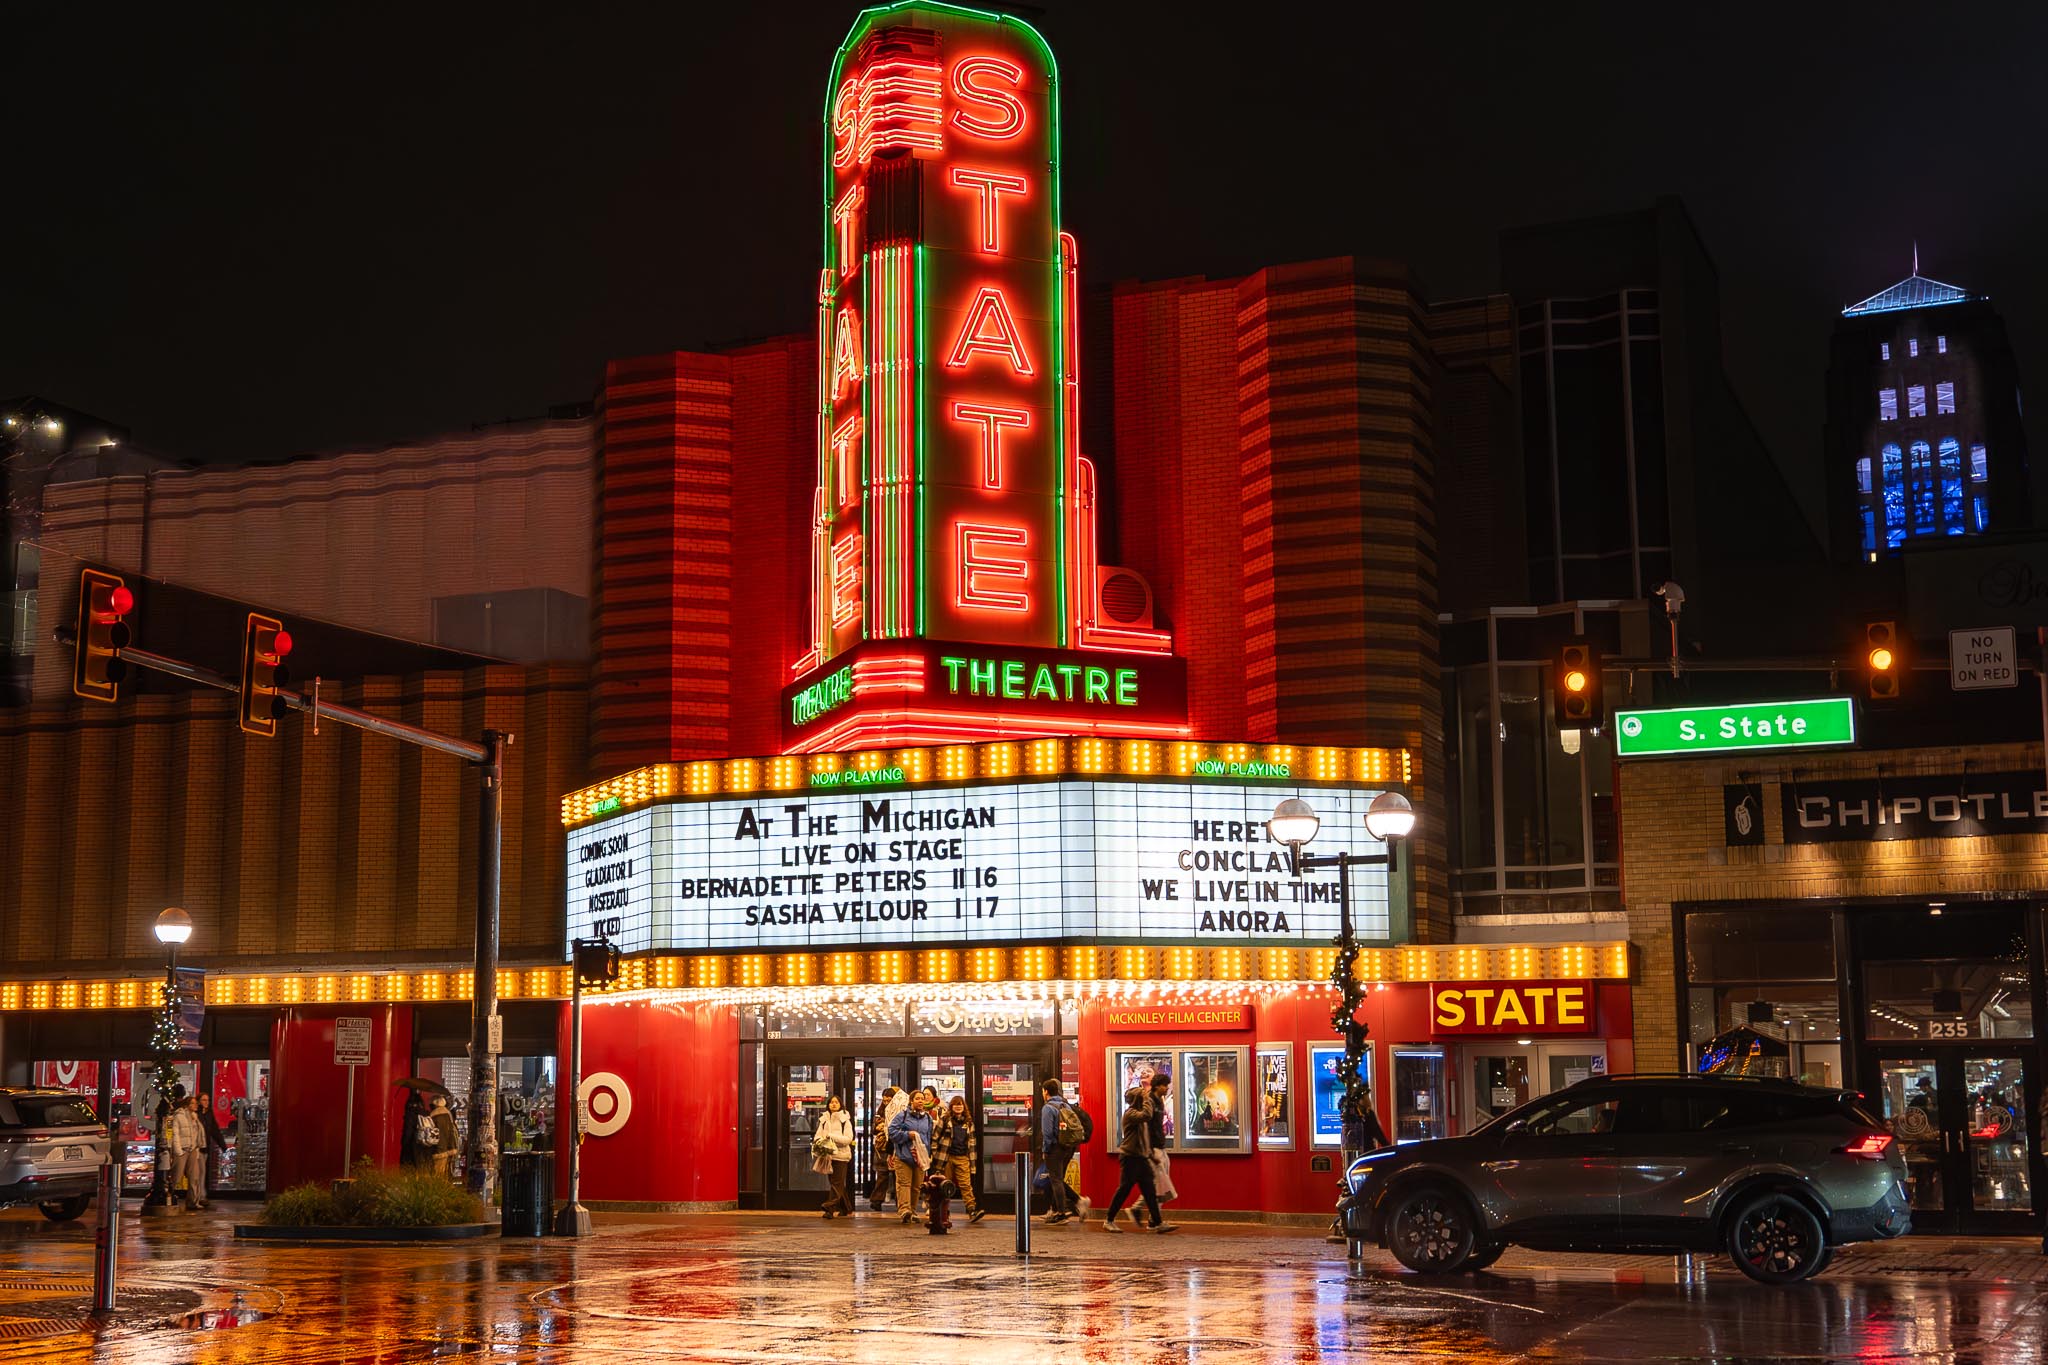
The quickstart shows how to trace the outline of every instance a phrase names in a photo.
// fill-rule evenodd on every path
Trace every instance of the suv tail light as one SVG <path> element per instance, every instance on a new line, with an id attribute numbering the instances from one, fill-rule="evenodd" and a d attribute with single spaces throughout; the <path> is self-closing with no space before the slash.
<path id="1" fill-rule="evenodd" d="M 1880 1133 L 1869 1133 L 1844 1148 L 1838 1150 L 1849 1155 L 1871 1159 L 1881 1159 L 1894 1140 L 1891 1135 Z"/>

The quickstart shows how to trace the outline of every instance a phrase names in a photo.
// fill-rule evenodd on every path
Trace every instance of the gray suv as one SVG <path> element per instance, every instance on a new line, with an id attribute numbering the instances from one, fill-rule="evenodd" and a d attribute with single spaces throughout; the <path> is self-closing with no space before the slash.
<path id="1" fill-rule="evenodd" d="M 91 1101 L 77 1095 L 52 1089 L 0 1088 L 0 1208 L 32 1204 L 53 1221 L 69 1221 L 83 1215 L 97 1191 L 101 1168 L 108 1158 L 108 1134 L 95 1115 Z"/>
<path id="2" fill-rule="evenodd" d="M 1344 1216 L 1348 1234 L 1385 1246 L 1409 1269 L 1429 1274 L 1484 1269 L 1511 1243 L 1541 1249 L 1617 1252 L 1725 1251 L 1745 1274 L 1767 1284 L 1791 1284 L 1823 1270 L 1840 1244 L 1899 1236 L 1910 1229 L 1904 1161 L 1886 1126 L 1855 1093 L 1774 1080 L 1675 1075 L 1595 1077 L 1512 1110 L 1467 1136 L 1410 1143 L 1361 1156 L 1351 1164 Z"/>

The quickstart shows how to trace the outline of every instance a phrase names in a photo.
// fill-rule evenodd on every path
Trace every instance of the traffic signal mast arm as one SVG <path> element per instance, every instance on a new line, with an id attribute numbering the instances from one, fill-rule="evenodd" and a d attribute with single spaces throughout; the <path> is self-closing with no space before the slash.
<path id="1" fill-rule="evenodd" d="M 318 716 L 443 752 L 479 765 L 490 757 L 484 746 L 336 703 L 321 701 L 317 706 Z M 234 693 L 242 690 L 240 680 L 177 659 L 132 647 L 120 649 L 120 658 L 132 665 Z M 317 710 L 310 695 L 278 688 L 276 694 L 292 710 L 311 713 Z M 56 634 L 61 643 L 75 643 L 73 632 L 60 629 Z"/>

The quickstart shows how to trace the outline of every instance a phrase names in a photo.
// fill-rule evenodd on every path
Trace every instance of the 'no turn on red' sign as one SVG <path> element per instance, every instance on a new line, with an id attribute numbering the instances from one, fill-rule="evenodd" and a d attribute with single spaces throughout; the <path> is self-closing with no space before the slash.
<path id="1" fill-rule="evenodd" d="M 2011 626 L 1971 630 L 1954 630 L 1949 633 L 1952 690 L 1973 690 L 2017 687 L 2018 680 L 2015 630 Z"/>

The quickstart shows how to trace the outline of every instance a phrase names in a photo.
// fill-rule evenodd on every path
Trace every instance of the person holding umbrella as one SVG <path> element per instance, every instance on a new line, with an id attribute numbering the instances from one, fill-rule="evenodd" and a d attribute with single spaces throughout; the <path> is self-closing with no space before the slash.
<path id="1" fill-rule="evenodd" d="M 396 1083 L 409 1091 L 401 1119 L 400 1150 L 402 1165 L 409 1168 L 429 1168 L 434 1166 L 441 1142 L 440 1128 L 429 1106 L 429 1095 L 448 1095 L 445 1085 L 424 1078 L 407 1077 Z"/>

